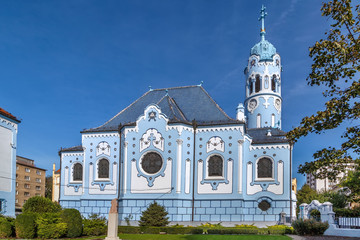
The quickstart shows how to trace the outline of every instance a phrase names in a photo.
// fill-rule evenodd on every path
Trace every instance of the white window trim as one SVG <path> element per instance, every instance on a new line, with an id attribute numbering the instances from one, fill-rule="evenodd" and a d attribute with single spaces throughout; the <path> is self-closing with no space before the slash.
<path id="1" fill-rule="evenodd" d="M 80 180 L 73 180 L 73 173 L 75 164 L 81 164 L 83 170 L 82 179 L 84 179 L 84 167 L 82 163 L 78 161 L 77 161 L 73 163 L 71 167 L 71 171 L 70 176 L 71 174 L 70 180 L 71 178 L 70 183 L 71 184 L 79 184 L 83 182 L 83 180 L 79 181 Z"/>
<path id="2" fill-rule="evenodd" d="M 110 163 L 111 163 L 109 159 L 105 157 L 101 157 L 97 159 L 95 169 L 95 177 L 94 182 L 111 182 L 111 179 L 110 178 L 112 169 L 110 167 L 111 166 Z M 107 160 L 109 164 L 109 178 L 99 178 L 98 173 L 98 167 L 100 160 L 101 160 L 103 159 Z"/>
<path id="3" fill-rule="evenodd" d="M 205 180 L 224 180 L 225 178 L 225 161 L 222 155 L 215 153 L 210 155 L 209 155 L 206 160 L 205 167 L 205 171 L 206 173 L 204 181 Z M 215 155 L 220 157 L 222 160 L 222 176 L 209 176 L 208 169 L 208 162 L 212 156 L 216 156 Z"/>
<path id="4" fill-rule="evenodd" d="M 274 159 L 269 156 L 265 155 L 264 155 L 260 157 L 256 160 L 255 167 L 255 181 L 262 182 L 275 181 L 275 163 Z M 263 158 L 267 158 L 271 160 L 272 162 L 272 178 L 258 178 L 258 161 Z"/>

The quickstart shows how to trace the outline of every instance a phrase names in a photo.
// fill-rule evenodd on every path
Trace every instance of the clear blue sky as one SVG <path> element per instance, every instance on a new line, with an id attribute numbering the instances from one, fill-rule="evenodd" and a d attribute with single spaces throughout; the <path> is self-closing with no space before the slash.
<path id="1" fill-rule="evenodd" d="M 329 24 L 328 20 L 320 15 L 321 1 L 307 0 L 266 0 L 262 1 L 222 0 L 133 0 L 125 1 L 107 0 L 37 1 L 0 1 L 0 79 L 1 85 L 0 106 L 23 120 L 19 127 L 17 154 L 35 160 L 37 166 L 47 169 L 50 175 L 53 162 L 59 167 L 58 149 L 81 144 L 80 130 L 101 125 L 148 90 L 148 86 L 159 88 L 199 84 L 203 80 L 203 86 L 215 100 L 230 116 L 234 117 L 237 104 L 244 101 L 244 70 L 249 56 L 250 48 L 260 40 L 258 19 L 261 3 L 266 5 L 268 14 L 266 21 L 267 39 L 274 44 L 282 58 L 283 130 L 287 131 L 299 124 L 301 118 L 323 108 L 322 87 L 307 87 L 306 78 L 310 70 L 311 60 L 308 56 L 308 48 L 322 37 Z M 314 150 L 336 143 L 341 131 L 337 130 L 323 135 L 310 135 L 295 144 L 293 172 L 298 179 L 300 187 L 304 182 L 304 177 L 296 173 L 298 164 L 311 160 Z"/>

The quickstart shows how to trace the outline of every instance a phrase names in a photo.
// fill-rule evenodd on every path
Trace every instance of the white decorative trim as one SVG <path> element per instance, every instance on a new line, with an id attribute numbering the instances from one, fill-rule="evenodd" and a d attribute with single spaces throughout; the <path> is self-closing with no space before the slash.
<path id="1" fill-rule="evenodd" d="M 176 193 L 181 193 L 181 183 L 182 175 L 181 177 L 182 159 L 182 146 L 183 140 L 179 139 L 176 140 L 176 141 L 178 145 L 177 148 L 177 180 Z"/>
<path id="2" fill-rule="evenodd" d="M 128 171 L 127 166 L 128 158 L 127 160 L 128 150 L 128 142 L 125 141 L 124 144 L 124 171 L 123 170 L 124 175 L 124 179 L 123 192 L 126 193 L 127 189 L 127 173 Z"/>
<path id="3" fill-rule="evenodd" d="M 62 157 L 66 157 L 79 156 L 84 156 L 84 153 L 82 152 L 77 152 L 73 153 L 62 153 Z"/>
<path id="4" fill-rule="evenodd" d="M 242 194 L 242 184 L 243 174 L 242 170 L 243 164 L 243 157 L 242 159 L 243 151 L 243 146 L 244 140 L 238 140 L 238 172 L 237 176 L 238 178 L 238 193 L 241 194 Z"/>
<path id="5" fill-rule="evenodd" d="M 193 133 L 194 129 L 192 127 L 188 127 L 181 125 L 166 125 L 166 131 L 173 130 L 177 130 L 180 137 L 181 135 L 184 130 Z"/>
<path id="6" fill-rule="evenodd" d="M 262 191 L 262 190 L 261 186 L 257 184 L 251 185 L 253 174 L 252 167 L 253 169 L 253 164 L 250 162 L 248 162 L 247 167 L 247 191 L 247 195 L 253 195 L 257 193 Z"/>
<path id="7" fill-rule="evenodd" d="M 155 148 L 159 149 L 162 151 L 164 151 L 164 139 L 160 133 L 154 128 L 150 128 L 143 134 L 140 140 L 140 152 L 149 147 L 150 147 L 151 141 Z"/>
<path id="8" fill-rule="evenodd" d="M 17 134 L 18 128 L 18 124 L 4 118 L 0 116 L 0 122 L 5 123 L 5 125 L 9 125 L 13 128 L 15 129 L 15 130 Z"/>
<path id="9" fill-rule="evenodd" d="M 82 136 L 82 140 L 86 138 L 93 138 L 108 137 L 120 137 L 119 133 L 115 132 L 111 133 L 99 133 L 91 134 L 83 133 Z"/>
<path id="10" fill-rule="evenodd" d="M 284 184 L 284 180 L 283 182 L 284 176 L 284 165 L 283 161 L 279 161 L 278 164 L 277 178 L 279 183 L 279 185 L 273 184 L 269 185 L 269 188 L 268 186 L 267 191 L 273 192 L 275 194 L 279 195 L 283 194 Z"/>
<path id="11" fill-rule="evenodd" d="M 190 159 L 186 159 L 185 166 L 185 193 L 188 194 L 190 193 L 190 184 L 191 166 L 190 166 L 191 164 Z"/>
<path id="12" fill-rule="evenodd" d="M 211 137 L 208 141 L 206 145 L 206 152 L 208 153 L 212 151 L 217 150 L 223 152 L 225 151 L 225 142 L 220 137 L 216 136 L 215 137 Z"/>
<path id="13" fill-rule="evenodd" d="M 288 144 L 280 144 L 276 145 L 264 145 L 256 146 L 250 145 L 249 148 L 250 151 L 264 149 L 262 150 L 269 149 L 290 149 L 290 145 Z"/>
<path id="14" fill-rule="evenodd" d="M 282 103 L 280 98 L 276 97 L 274 97 L 274 99 L 273 104 L 278 113 L 279 115 L 281 111 L 281 103 Z M 276 101 L 279 100 L 280 102 L 280 103 L 277 107 Z"/>
<path id="15" fill-rule="evenodd" d="M 96 157 L 97 157 L 102 154 L 109 156 L 111 155 L 110 152 L 111 154 L 111 149 L 110 144 L 105 141 L 101 141 L 96 147 Z"/>
<path id="16" fill-rule="evenodd" d="M 243 129 L 244 127 L 242 126 L 228 126 L 224 127 L 212 127 L 207 128 L 205 127 L 203 128 L 199 128 L 198 127 L 197 132 L 201 133 L 199 132 L 211 132 L 220 131 L 218 132 L 223 131 L 221 132 L 228 131 L 240 131 L 243 135 L 244 131 Z"/>
<path id="17" fill-rule="evenodd" d="M 268 101 L 270 96 L 262 96 L 262 98 L 266 101 L 262 104 L 265 106 L 266 110 L 270 104 Z"/>

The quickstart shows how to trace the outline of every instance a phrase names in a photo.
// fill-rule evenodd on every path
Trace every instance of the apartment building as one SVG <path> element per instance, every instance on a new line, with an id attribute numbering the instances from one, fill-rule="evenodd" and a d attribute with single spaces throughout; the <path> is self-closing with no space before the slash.
<path id="1" fill-rule="evenodd" d="M 45 190 L 46 170 L 41 168 L 36 167 L 33 160 L 24 157 L 16 156 L 16 187 L 15 204 L 15 208 L 17 212 L 21 211 L 23 205 L 30 197 L 39 196 L 45 196 Z"/>
<path id="2" fill-rule="evenodd" d="M 323 179 L 319 179 L 315 178 L 313 174 L 307 174 L 306 179 L 306 184 L 310 186 L 310 188 L 319 192 L 326 191 L 330 191 L 335 189 L 340 183 L 343 178 L 347 176 L 349 171 L 353 171 L 355 168 L 355 164 L 353 163 L 347 163 L 344 172 L 340 173 L 334 181 L 331 181 L 327 178 Z"/>

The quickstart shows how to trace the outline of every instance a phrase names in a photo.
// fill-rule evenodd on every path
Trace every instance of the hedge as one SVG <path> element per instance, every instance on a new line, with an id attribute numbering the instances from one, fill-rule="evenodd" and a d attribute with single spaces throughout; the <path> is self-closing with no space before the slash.
<path id="1" fill-rule="evenodd" d="M 0 217 L 0 238 L 4 238 L 11 237 L 13 234 L 13 226 L 11 222 L 9 221 L 4 217 Z"/>
<path id="2" fill-rule="evenodd" d="M 81 215 L 79 211 L 75 209 L 63 209 L 60 215 L 61 219 L 61 221 L 67 224 L 67 231 L 66 236 L 69 238 L 73 238 L 78 237 L 82 235 L 83 228 L 82 223 L 82 219 Z"/>
<path id="3" fill-rule="evenodd" d="M 19 238 L 27 239 L 34 238 L 36 234 L 36 222 L 35 224 L 36 218 L 36 214 L 32 213 L 24 213 L 17 216 L 15 221 L 16 237 Z"/>
<path id="4" fill-rule="evenodd" d="M 317 221 L 313 219 L 308 219 L 302 220 L 304 219 L 298 219 L 292 223 L 292 225 L 295 231 L 298 235 L 322 235 L 326 230 L 329 226 L 330 225 L 326 222 L 323 222 Z"/>
<path id="5" fill-rule="evenodd" d="M 334 210 L 336 217 L 360 217 L 360 208 L 349 209 L 343 208 L 339 209 L 341 208 L 338 208 L 334 209 Z"/>
<path id="6" fill-rule="evenodd" d="M 192 227 L 148 227 L 128 226 L 120 226 L 118 227 L 118 231 L 119 233 L 130 234 L 142 234 L 140 233 L 149 234 L 158 234 L 161 232 L 165 232 L 169 234 L 200 234 L 204 233 L 202 228 Z"/>
<path id="7" fill-rule="evenodd" d="M 106 219 L 103 217 L 101 217 L 97 214 L 91 214 L 88 219 L 83 218 L 83 235 L 88 236 L 97 236 L 106 234 L 107 230 Z"/>
<path id="8" fill-rule="evenodd" d="M 66 236 L 67 230 L 67 224 L 61 221 L 62 220 L 60 217 L 60 213 L 48 213 L 40 215 L 39 215 L 36 220 L 37 228 L 37 233 L 38 237 L 43 238 L 49 239 L 60 238 Z"/>

